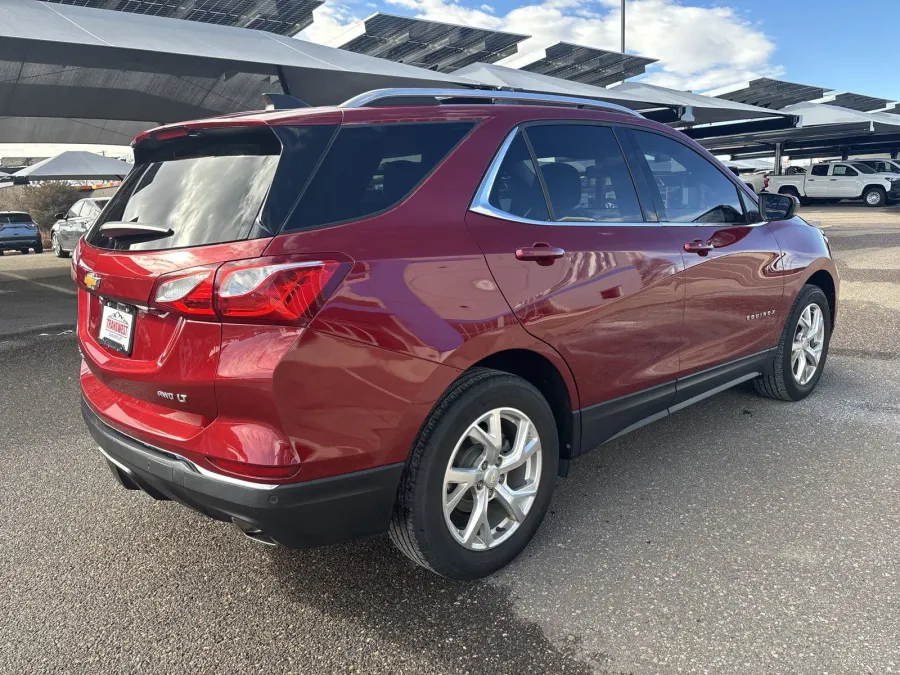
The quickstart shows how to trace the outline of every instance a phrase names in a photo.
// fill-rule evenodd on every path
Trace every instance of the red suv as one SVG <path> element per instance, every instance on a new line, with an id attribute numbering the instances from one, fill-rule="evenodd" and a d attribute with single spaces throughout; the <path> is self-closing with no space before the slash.
<path id="1" fill-rule="evenodd" d="M 795 201 L 782 195 L 755 195 L 705 150 L 675 130 L 598 101 L 502 92 L 443 90 L 382 90 L 361 95 L 341 106 L 257 112 L 162 127 L 135 139 L 135 168 L 74 252 L 84 418 L 119 483 L 233 523 L 252 539 L 300 548 L 389 533 L 398 547 L 414 561 L 450 578 L 469 579 L 489 574 L 514 559 L 535 533 L 548 507 L 556 478 L 583 452 L 743 381 L 751 381 L 764 396 L 795 401 L 810 394 L 822 374 L 836 310 L 838 279 L 825 236 L 794 215 Z"/>

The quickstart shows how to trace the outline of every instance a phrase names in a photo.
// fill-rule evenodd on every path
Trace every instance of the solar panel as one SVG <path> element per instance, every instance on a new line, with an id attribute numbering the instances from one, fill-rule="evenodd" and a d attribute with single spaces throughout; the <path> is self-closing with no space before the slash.
<path id="1" fill-rule="evenodd" d="M 47 2 L 140 14 L 182 19 L 207 23 L 257 29 L 284 35 L 294 35 L 313 23 L 313 10 L 323 4 L 324 0 L 43 0 Z"/>
<path id="2" fill-rule="evenodd" d="M 887 99 L 846 92 L 825 97 L 821 102 L 835 105 L 854 110 L 865 112 L 869 112 L 884 109 L 891 101 Z"/>
<path id="3" fill-rule="evenodd" d="M 525 71 L 552 76 L 596 86 L 603 86 L 624 80 L 644 73 L 647 66 L 657 61 L 655 59 L 592 48 L 565 42 L 561 42 L 546 48 L 544 57 L 520 68 Z"/>
<path id="4" fill-rule="evenodd" d="M 787 106 L 822 98 L 828 90 L 823 88 L 767 78 L 760 78 L 710 92 L 707 94 L 724 99 L 767 108 L 779 110 Z"/>
<path id="5" fill-rule="evenodd" d="M 447 73 L 477 62 L 492 63 L 517 53 L 517 44 L 528 36 L 398 16 L 382 13 L 376 13 L 363 21 L 362 25 L 349 29 L 347 34 L 352 36 L 341 44 L 331 44 L 344 50 Z"/>

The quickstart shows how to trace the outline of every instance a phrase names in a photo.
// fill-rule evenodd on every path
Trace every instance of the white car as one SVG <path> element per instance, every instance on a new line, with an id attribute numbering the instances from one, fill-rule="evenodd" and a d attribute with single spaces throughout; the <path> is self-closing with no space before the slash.
<path id="1" fill-rule="evenodd" d="M 880 173 L 888 173 L 900 175 L 900 160 L 886 159 L 867 159 L 863 160 L 855 160 L 856 163 L 861 163 L 866 165 Z"/>
<path id="2" fill-rule="evenodd" d="M 814 165 L 806 175 L 770 176 L 766 191 L 795 196 L 803 205 L 818 202 L 837 202 L 844 199 L 861 200 L 868 206 L 877 207 L 900 200 L 900 175 L 877 172 L 868 165 L 854 160 L 821 163 Z"/>

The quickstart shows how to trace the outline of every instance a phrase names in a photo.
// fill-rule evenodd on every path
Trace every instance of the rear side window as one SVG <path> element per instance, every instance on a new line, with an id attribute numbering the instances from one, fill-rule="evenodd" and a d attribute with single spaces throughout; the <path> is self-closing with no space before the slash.
<path id="1" fill-rule="evenodd" d="M 438 122 L 434 123 L 349 125 L 341 127 L 317 171 L 307 186 L 290 218 L 286 229 L 293 230 L 316 227 L 369 217 L 392 207 L 404 199 L 433 171 L 474 126 L 474 122 Z"/>
<path id="2" fill-rule="evenodd" d="M 490 205 L 503 212 L 522 218 L 539 221 L 549 221 L 549 214 L 543 192 L 530 154 L 521 133 L 517 134 L 507 150 L 492 186 L 489 198 Z"/>
<path id="3" fill-rule="evenodd" d="M 712 163 L 696 151 L 673 139 L 654 133 L 632 130 L 632 134 L 646 161 L 665 212 L 661 219 L 670 222 L 693 223 L 745 223 L 746 219 L 736 186 Z"/>
<path id="4" fill-rule="evenodd" d="M 828 165 L 815 165 L 811 171 L 811 175 L 818 176 L 828 176 Z"/>
<path id="5" fill-rule="evenodd" d="M 541 125 L 528 128 L 526 133 L 532 145 L 551 203 L 554 220 L 558 221 L 625 222 L 643 222 L 643 216 L 630 173 L 613 132 L 609 127 L 601 126 L 567 124 L 563 125 Z"/>

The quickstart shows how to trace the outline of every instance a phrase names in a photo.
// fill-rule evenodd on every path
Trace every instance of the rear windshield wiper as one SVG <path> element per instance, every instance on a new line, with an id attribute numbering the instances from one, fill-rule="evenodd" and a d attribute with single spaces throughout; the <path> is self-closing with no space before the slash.
<path id="1" fill-rule="evenodd" d="M 173 235 L 173 230 L 162 226 L 146 224 L 142 224 L 118 221 L 110 221 L 100 226 L 99 233 L 101 236 L 119 241 L 132 243 L 150 241 L 167 237 Z"/>

